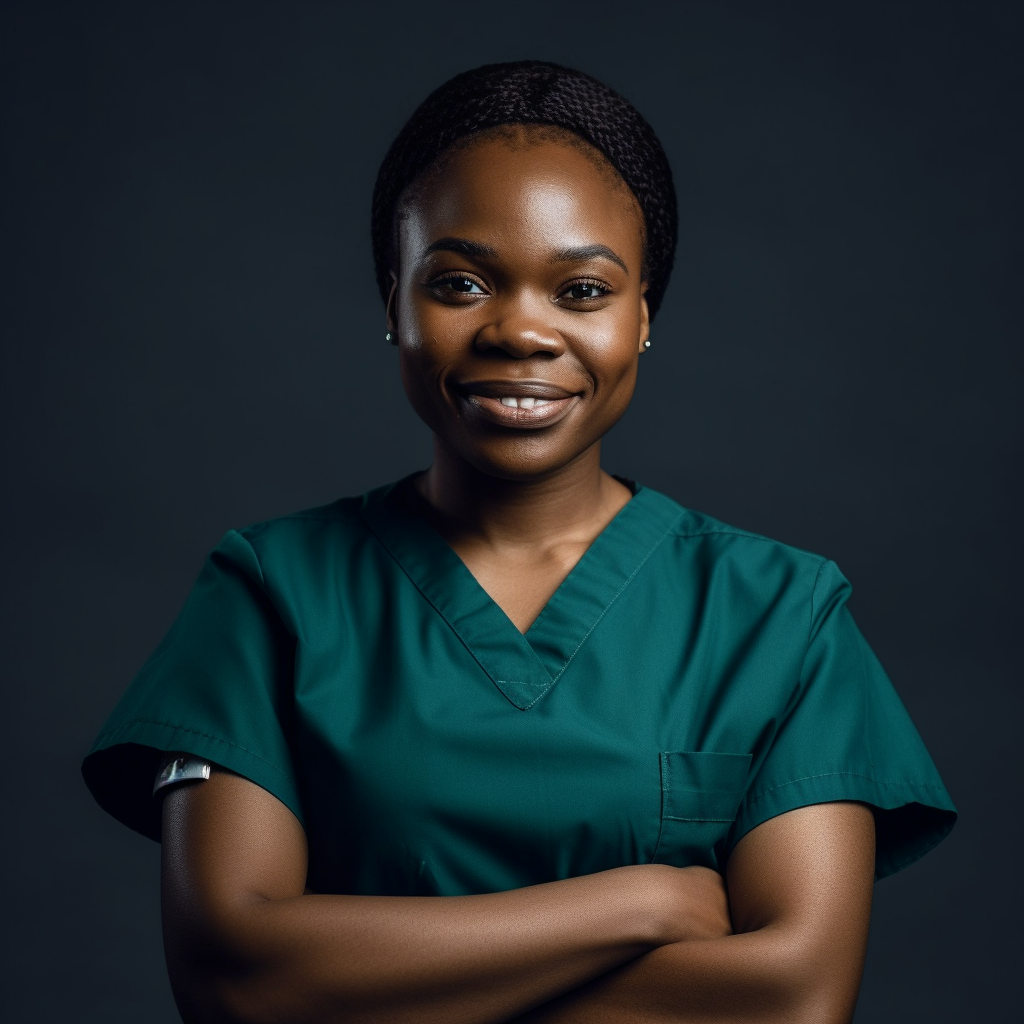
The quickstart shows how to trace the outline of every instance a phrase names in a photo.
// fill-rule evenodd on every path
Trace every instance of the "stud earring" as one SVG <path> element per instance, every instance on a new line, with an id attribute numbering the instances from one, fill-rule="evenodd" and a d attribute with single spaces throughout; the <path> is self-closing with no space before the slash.
<path id="1" fill-rule="evenodd" d="M 644 345 L 645 350 L 649 349 L 651 345 L 651 341 L 649 340 L 645 340 Z"/>
<path id="2" fill-rule="evenodd" d="M 393 345 L 398 345 L 397 336 L 392 334 L 389 330 L 385 335 L 385 340 Z"/>

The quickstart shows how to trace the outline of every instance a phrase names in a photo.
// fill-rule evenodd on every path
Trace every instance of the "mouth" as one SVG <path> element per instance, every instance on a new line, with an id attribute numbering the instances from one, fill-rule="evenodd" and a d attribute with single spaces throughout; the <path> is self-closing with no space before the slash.
<path id="1" fill-rule="evenodd" d="M 535 380 L 491 381 L 460 382 L 454 389 L 464 403 L 468 412 L 496 425 L 529 429 L 549 426 L 563 418 L 580 398 L 580 394 L 548 381 Z"/>

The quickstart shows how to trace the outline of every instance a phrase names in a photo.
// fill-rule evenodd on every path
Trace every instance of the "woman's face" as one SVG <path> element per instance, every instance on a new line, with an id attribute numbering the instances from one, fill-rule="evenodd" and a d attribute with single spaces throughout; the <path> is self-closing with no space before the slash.
<path id="1" fill-rule="evenodd" d="M 648 334 L 648 318 L 642 278 L 643 234 L 641 214 L 634 196 L 601 157 L 553 137 L 520 132 L 510 138 L 484 137 L 457 153 L 407 202 L 399 226 L 399 265 L 388 308 L 388 325 L 399 337 L 402 380 L 413 407 L 447 449 L 483 472 L 506 479 L 534 479 L 553 474 L 590 451 L 625 411 L 634 390 L 638 358 Z"/>

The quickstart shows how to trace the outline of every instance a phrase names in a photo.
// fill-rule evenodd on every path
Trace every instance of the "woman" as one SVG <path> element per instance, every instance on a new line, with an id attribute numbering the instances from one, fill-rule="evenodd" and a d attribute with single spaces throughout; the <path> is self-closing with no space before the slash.
<path id="1" fill-rule="evenodd" d="M 587 76 L 548 63 L 524 62 L 479 68 L 448 81 L 420 106 L 388 152 L 377 180 L 373 227 L 378 279 L 408 398 L 435 435 L 434 460 L 428 471 L 362 497 L 229 533 L 210 557 L 179 619 L 114 712 L 83 768 L 100 804 L 131 826 L 162 841 L 165 936 L 172 985 L 184 1020 L 425 1022 L 848 1021 L 853 1012 L 865 948 L 873 879 L 912 862 L 949 832 L 956 814 L 914 728 L 844 606 L 850 588 L 832 562 L 726 526 L 600 468 L 600 440 L 625 411 L 671 267 L 677 221 L 669 167 L 652 130 L 622 98 Z"/>

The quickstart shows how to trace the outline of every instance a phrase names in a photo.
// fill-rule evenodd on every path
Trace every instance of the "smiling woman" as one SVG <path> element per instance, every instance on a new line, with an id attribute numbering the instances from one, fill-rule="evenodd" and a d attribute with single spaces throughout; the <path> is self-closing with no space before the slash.
<path id="1" fill-rule="evenodd" d="M 598 459 L 598 441 L 624 413 L 634 390 L 638 357 L 648 338 L 648 312 L 644 293 L 642 217 L 633 194 L 609 181 L 609 170 L 549 129 L 523 126 L 515 132 L 485 133 L 447 162 L 445 170 L 406 204 L 399 221 L 399 263 L 388 298 L 388 323 L 400 341 L 403 379 L 413 407 L 434 432 L 437 458 L 448 461 L 448 454 L 491 476 L 523 481 L 562 471 L 580 459 Z M 629 493 L 619 484 L 622 505 Z"/>
<path id="2" fill-rule="evenodd" d="M 845 608 L 850 587 L 831 561 L 722 524 L 600 467 L 600 441 L 626 410 L 673 260 L 676 206 L 668 165 L 651 129 L 624 99 L 584 74 L 537 61 L 477 68 L 443 85 L 418 109 L 384 158 L 374 199 L 374 240 L 378 280 L 409 401 L 434 434 L 434 462 L 423 472 L 360 497 L 229 533 L 210 557 L 180 617 L 105 725 L 82 770 L 99 802 L 128 825 L 162 841 L 165 936 L 171 981 L 185 1021 L 603 1022 L 848 1021 L 853 1014 L 866 942 L 873 878 L 894 872 L 932 848 L 951 829 L 956 813 L 902 705 Z"/>

